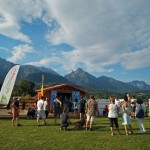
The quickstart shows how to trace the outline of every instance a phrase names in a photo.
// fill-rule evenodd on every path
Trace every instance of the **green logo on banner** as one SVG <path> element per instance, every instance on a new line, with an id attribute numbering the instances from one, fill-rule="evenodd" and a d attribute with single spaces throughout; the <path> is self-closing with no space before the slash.
<path id="1" fill-rule="evenodd" d="M 4 95 L 3 94 L 0 101 L 2 102 L 6 102 L 7 100 L 6 101 L 6 96 Z"/>

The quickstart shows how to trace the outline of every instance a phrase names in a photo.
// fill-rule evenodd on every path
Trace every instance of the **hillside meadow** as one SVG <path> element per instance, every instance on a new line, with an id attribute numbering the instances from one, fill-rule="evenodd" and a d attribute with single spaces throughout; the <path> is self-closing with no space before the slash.
<path id="1" fill-rule="evenodd" d="M 134 150 L 132 149 L 141 150 L 150 150 L 150 117 L 146 117 L 144 122 L 147 132 L 146 134 L 138 134 L 139 128 L 136 119 L 133 119 L 133 130 L 134 134 L 127 136 L 125 134 L 124 126 L 121 125 L 121 118 L 119 118 L 119 122 L 121 130 L 122 135 L 118 135 L 117 131 L 114 137 L 110 135 L 109 123 L 108 118 L 101 117 L 97 117 L 94 123 L 93 131 L 87 131 L 83 129 L 79 130 L 73 130 L 74 124 L 73 126 L 74 119 L 71 119 L 72 123 L 69 127 L 69 131 L 64 131 L 60 130 L 59 124 L 55 125 L 53 118 L 48 118 L 47 121 L 48 125 L 44 126 L 36 127 L 36 119 L 31 119 L 29 120 L 25 118 L 20 119 L 20 123 L 24 125 L 20 127 L 11 127 L 11 118 L 0 118 L 0 149 L 3 150 L 60 150 Z"/>

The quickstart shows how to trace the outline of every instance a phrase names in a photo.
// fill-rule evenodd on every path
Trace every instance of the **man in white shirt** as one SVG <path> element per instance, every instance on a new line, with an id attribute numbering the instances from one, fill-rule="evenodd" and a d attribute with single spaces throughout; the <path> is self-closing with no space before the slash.
<path id="1" fill-rule="evenodd" d="M 43 95 L 39 101 L 38 99 L 37 106 L 37 126 L 41 125 L 40 124 L 39 122 L 40 118 L 42 118 L 44 122 L 44 125 L 46 125 L 46 116 L 44 110 L 44 99 Z"/>
<path id="2" fill-rule="evenodd" d="M 47 109 L 48 102 L 48 98 L 46 98 L 46 100 L 44 102 L 44 111 L 45 113 L 47 119 L 48 117 L 48 107 Z"/>

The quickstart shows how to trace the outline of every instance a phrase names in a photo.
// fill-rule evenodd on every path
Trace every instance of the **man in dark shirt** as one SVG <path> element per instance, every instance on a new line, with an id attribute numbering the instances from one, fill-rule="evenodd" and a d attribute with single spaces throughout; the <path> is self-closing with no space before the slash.
<path id="1" fill-rule="evenodd" d="M 14 128 L 14 121 L 16 118 L 17 124 L 17 126 L 21 126 L 21 124 L 19 122 L 19 104 L 20 98 L 16 98 L 18 99 L 14 100 L 11 106 L 12 106 L 12 125 Z"/>
<path id="2" fill-rule="evenodd" d="M 85 101 L 82 95 L 81 98 L 81 99 L 79 103 L 79 107 L 80 119 L 81 120 L 84 118 L 85 114 Z"/>
<path id="3" fill-rule="evenodd" d="M 62 114 L 60 116 L 60 123 L 61 129 L 60 127 L 61 131 L 64 127 L 64 130 L 67 130 L 68 125 L 69 127 L 69 121 L 70 123 L 69 118 L 69 117 L 66 109 L 64 109 Z"/>
<path id="4" fill-rule="evenodd" d="M 56 96 L 53 104 L 54 118 L 54 122 L 56 125 L 57 121 L 56 119 L 58 118 L 56 117 L 60 118 L 61 109 L 62 105 L 61 101 L 59 100 L 57 96 Z"/>

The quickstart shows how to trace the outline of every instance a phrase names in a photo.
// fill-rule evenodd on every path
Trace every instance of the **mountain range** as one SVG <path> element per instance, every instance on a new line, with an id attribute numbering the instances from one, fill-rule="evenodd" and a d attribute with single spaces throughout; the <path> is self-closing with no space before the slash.
<path id="1" fill-rule="evenodd" d="M 117 92 L 130 92 L 144 90 L 150 90 L 150 85 L 147 84 L 143 81 L 134 81 L 127 83 L 120 81 L 117 80 L 109 77 L 103 76 L 98 77 L 98 78 L 79 68 L 75 71 L 73 71 L 70 73 L 64 76 L 64 77 L 59 74 L 53 70 L 49 68 L 32 66 L 33 65 L 21 65 L 17 78 L 17 83 L 20 79 L 24 79 L 30 81 L 31 81 L 37 84 L 41 84 L 41 79 L 42 73 L 44 76 L 44 85 L 47 86 L 55 84 L 68 83 L 72 84 L 86 88 L 93 89 L 99 89 Z M 0 67 L 1 71 L 0 78 L 0 83 L 2 83 L 3 82 L 6 75 L 10 68 L 15 65 L 14 63 L 7 61 L 4 59 L 0 58 Z"/>
<path id="2" fill-rule="evenodd" d="M 140 88 L 135 85 L 135 84 L 133 85 L 131 84 L 132 82 L 129 84 L 130 83 L 125 83 L 109 77 L 103 76 L 101 76 L 97 78 L 96 77 L 92 75 L 87 72 L 84 71 L 80 68 L 79 67 L 76 71 L 72 71 L 70 74 L 63 76 L 66 78 L 70 81 L 77 85 L 82 86 L 89 88 L 96 89 L 101 89 L 110 91 L 119 92 L 127 92 L 143 90 L 144 89 L 138 89 Z M 149 88 L 150 90 L 150 87 Z"/>

